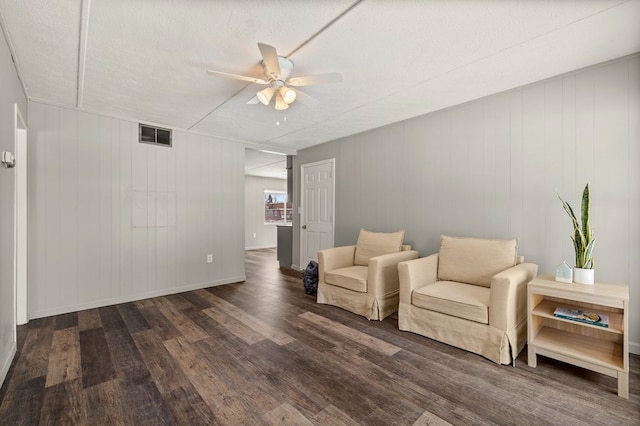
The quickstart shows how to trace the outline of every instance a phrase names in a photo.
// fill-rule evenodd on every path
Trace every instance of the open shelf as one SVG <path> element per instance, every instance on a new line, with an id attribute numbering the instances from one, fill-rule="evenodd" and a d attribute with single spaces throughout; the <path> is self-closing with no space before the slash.
<path id="1" fill-rule="evenodd" d="M 528 325 L 528 363 L 530 367 L 536 367 L 538 354 L 582 367 L 616 378 L 618 382 L 618 396 L 629 399 L 628 311 L 629 296 L 627 285 L 600 283 L 585 285 L 556 282 L 550 275 L 541 275 L 529 282 L 527 287 Z M 609 326 L 605 327 L 554 316 L 554 312 L 557 307 L 595 312 L 609 316 Z"/>
<path id="2" fill-rule="evenodd" d="M 604 327 L 554 316 L 554 312 L 557 307 L 561 307 L 578 310 L 594 310 L 592 309 L 576 304 L 544 300 L 532 309 L 532 314 L 538 316 L 572 324 L 578 324 L 586 327 L 613 333 L 618 334 L 623 334 L 623 315 L 619 313 L 604 311 L 599 311 L 595 310 L 598 314 L 604 314 L 609 316 L 609 327 Z"/>
<path id="3" fill-rule="evenodd" d="M 605 341 L 599 339 L 549 327 L 543 327 L 534 338 L 532 344 L 540 348 L 583 361 L 609 368 L 614 368 L 620 370 L 624 370 L 623 361 L 623 349 L 621 344 Z"/>

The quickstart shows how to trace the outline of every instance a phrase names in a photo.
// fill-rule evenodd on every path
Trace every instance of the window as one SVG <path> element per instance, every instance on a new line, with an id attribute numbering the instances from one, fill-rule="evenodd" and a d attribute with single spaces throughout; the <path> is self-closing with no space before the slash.
<path id="1" fill-rule="evenodd" d="M 292 223 L 292 203 L 288 202 L 286 191 L 278 191 L 264 190 L 264 204 L 265 208 L 264 219 L 265 224 L 287 224 Z"/>
<path id="2" fill-rule="evenodd" d="M 162 145 L 170 147 L 172 146 L 172 139 L 171 130 L 167 129 L 159 128 L 141 124 L 139 124 L 139 142 L 153 144 Z"/>

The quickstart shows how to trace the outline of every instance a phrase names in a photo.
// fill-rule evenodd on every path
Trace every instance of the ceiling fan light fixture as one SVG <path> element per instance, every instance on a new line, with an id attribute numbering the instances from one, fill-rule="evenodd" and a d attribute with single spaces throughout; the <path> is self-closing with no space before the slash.
<path id="1" fill-rule="evenodd" d="M 285 101 L 279 91 L 276 95 L 276 99 L 275 108 L 277 110 L 285 110 L 290 106 Z"/>
<path id="2" fill-rule="evenodd" d="M 289 88 L 282 86 L 284 87 L 279 88 L 279 92 L 284 101 L 288 104 L 290 104 L 295 101 L 296 97 L 296 92 L 293 90 Z"/>
<path id="3" fill-rule="evenodd" d="M 265 105 L 268 105 L 270 101 L 274 94 L 274 90 L 272 87 L 268 87 L 258 92 L 257 92 L 256 96 L 261 103 Z"/>

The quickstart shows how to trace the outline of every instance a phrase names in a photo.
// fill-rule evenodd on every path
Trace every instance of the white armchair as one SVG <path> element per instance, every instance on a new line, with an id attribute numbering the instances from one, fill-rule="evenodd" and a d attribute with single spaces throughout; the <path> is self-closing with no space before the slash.
<path id="1" fill-rule="evenodd" d="M 524 262 L 524 258 L 517 255 L 518 240 L 487 240 L 472 238 L 458 238 L 441 236 L 440 252 L 427 257 L 400 263 L 398 267 L 400 280 L 400 296 L 398 318 L 399 329 L 416 333 L 481 355 L 497 363 L 506 364 L 513 362 L 527 342 L 526 301 L 527 283 L 536 277 L 538 265 Z"/>
<path id="2" fill-rule="evenodd" d="M 381 320 L 398 310 L 399 280 L 397 266 L 399 262 L 418 258 L 418 252 L 411 250 L 411 246 L 403 245 L 404 231 L 393 233 L 377 233 L 361 230 L 357 244 L 318 251 L 319 277 L 317 302 L 337 306 L 354 313 L 364 316 L 368 319 Z"/>

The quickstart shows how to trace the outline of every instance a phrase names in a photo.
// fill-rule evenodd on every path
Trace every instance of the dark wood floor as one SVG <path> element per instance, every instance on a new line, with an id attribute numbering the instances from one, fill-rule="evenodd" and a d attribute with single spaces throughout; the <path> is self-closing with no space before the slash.
<path id="1" fill-rule="evenodd" d="M 526 365 L 526 349 L 518 358 L 516 368 L 497 365 L 481 357 L 398 329 L 395 315 L 380 322 L 372 322 L 334 307 L 315 304 L 315 298 L 305 295 L 300 280 L 279 272 L 273 249 L 247 252 L 247 282 L 239 283 L 30 321 L 18 329 L 18 352 L 0 393 L 0 424 L 84 424 L 88 425 L 147 424 L 282 424 L 373 425 L 510 424 L 517 425 L 562 424 L 619 425 L 640 423 L 640 357 L 631 355 L 630 400 L 619 398 L 615 379 L 540 357 L 536 370 Z"/>

